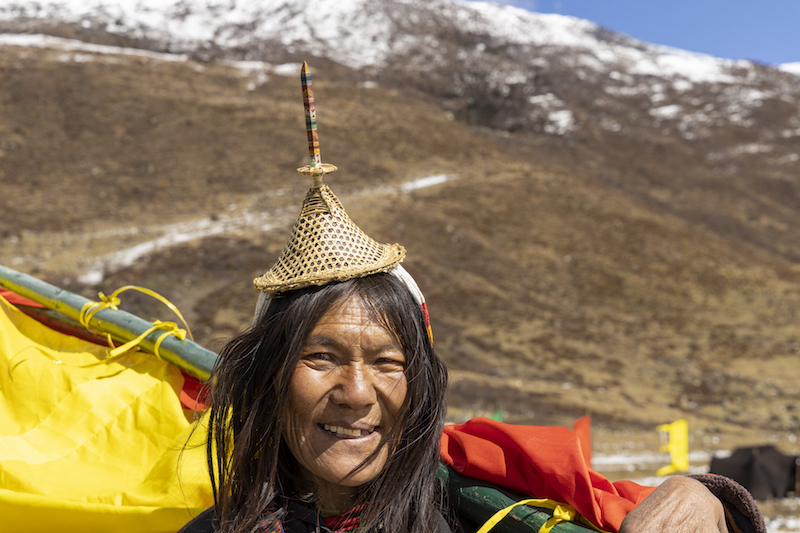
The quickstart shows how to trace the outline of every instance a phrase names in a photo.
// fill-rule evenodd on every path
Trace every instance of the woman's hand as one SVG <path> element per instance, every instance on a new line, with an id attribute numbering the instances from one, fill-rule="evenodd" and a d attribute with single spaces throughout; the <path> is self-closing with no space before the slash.
<path id="1" fill-rule="evenodd" d="M 631 512 L 626 516 L 618 533 L 659 533 L 663 532 L 676 533 L 728 533 L 723 505 L 703 484 L 696 480 L 686 477 L 675 476 L 669 478 Z"/>

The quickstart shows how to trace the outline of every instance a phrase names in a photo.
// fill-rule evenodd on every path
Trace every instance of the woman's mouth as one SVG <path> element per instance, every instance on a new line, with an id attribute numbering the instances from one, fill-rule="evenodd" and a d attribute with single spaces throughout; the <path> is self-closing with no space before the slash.
<path id="1" fill-rule="evenodd" d="M 375 428 L 370 430 L 352 429 L 326 424 L 322 424 L 321 426 L 324 430 L 341 438 L 350 439 L 357 438 L 368 435 L 374 432 Z"/>

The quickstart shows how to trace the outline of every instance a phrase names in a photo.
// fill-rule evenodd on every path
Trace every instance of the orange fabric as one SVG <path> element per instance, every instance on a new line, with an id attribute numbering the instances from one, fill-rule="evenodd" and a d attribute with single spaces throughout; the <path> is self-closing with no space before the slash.
<path id="1" fill-rule="evenodd" d="M 596 526 L 607 531 L 618 531 L 624 517 L 655 489 L 627 481 L 612 482 L 586 466 L 578 439 L 572 432 L 565 428 L 555 427 L 520 426 L 500 423 L 486 418 L 475 418 L 463 424 L 446 426 L 439 445 L 442 459 L 461 474 L 500 485 L 520 493 L 541 498 L 546 498 L 569 504 Z"/>
<path id="2" fill-rule="evenodd" d="M 585 462 L 588 468 L 592 468 L 592 456 L 591 433 L 591 419 L 589 415 L 585 415 L 576 420 L 573 426 L 573 432 L 578 437 Z"/>

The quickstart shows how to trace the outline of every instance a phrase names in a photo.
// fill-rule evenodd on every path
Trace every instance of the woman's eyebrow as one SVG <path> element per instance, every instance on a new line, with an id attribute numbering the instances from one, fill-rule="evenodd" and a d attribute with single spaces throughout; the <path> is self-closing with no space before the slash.
<path id="1" fill-rule="evenodd" d="M 340 344 L 334 339 L 326 336 L 320 335 L 314 335 L 309 337 L 305 343 L 305 346 L 315 346 L 319 345 L 321 346 L 336 345 Z"/>
<path id="2" fill-rule="evenodd" d="M 311 335 L 303 346 L 307 349 L 310 347 L 319 346 L 330 346 L 339 347 L 343 346 L 341 342 L 333 338 L 322 335 Z M 403 351 L 401 346 L 397 341 L 393 341 L 374 347 L 370 347 L 370 352 L 378 354 L 393 351 Z"/>

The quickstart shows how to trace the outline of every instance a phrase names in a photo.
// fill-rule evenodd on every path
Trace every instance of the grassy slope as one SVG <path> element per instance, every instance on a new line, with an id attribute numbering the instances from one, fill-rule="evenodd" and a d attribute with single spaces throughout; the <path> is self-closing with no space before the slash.
<path id="1" fill-rule="evenodd" d="M 328 179 L 355 221 L 377 240 L 403 243 L 410 250 L 406 264 L 429 298 L 437 345 L 452 370 L 451 418 L 455 420 L 504 408 L 509 421 L 568 425 L 574 417 L 590 411 L 602 425 L 648 427 L 687 415 L 695 427 L 745 439 L 769 433 L 781 436 L 797 427 L 799 323 L 800 271 L 792 261 L 797 249 L 788 229 L 798 214 L 777 190 L 755 188 L 753 180 L 725 181 L 692 146 L 644 132 L 625 137 L 602 134 L 590 124 L 574 139 L 520 134 L 509 137 L 455 122 L 429 98 L 413 92 L 360 88 L 346 69 L 322 64 L 315 76 L 323 159 L 342 169 Z M 0 262 L 90 295 L 129 283 L 149 286 L 173 300 L 188 316 L 200 341 L 215 349 L 248 322 L 255 296 L 249 281 L 269 266 L 281 249 L 308 183 L 292 170 L 305 162 L 305 138 L 298 80 L 270 74 L 267 83 L 249 92 L 251 78 L 221 65 L 114 58 L 88 62 L 60 61 L 61 53 L 0 47 Z M 217 219 L 245 213 L 274 212 L 274 231 L 246 228 L 167 248 L 107 276 L 97 288 L 74 281 L 95 258 L 158 236 L 158 224 Z M 403 195 L 375 188 L 442 172 L 454 178 L 445 184 Z M 147 316 L 165 313 L 133 294 L 125 304 Z"/>

